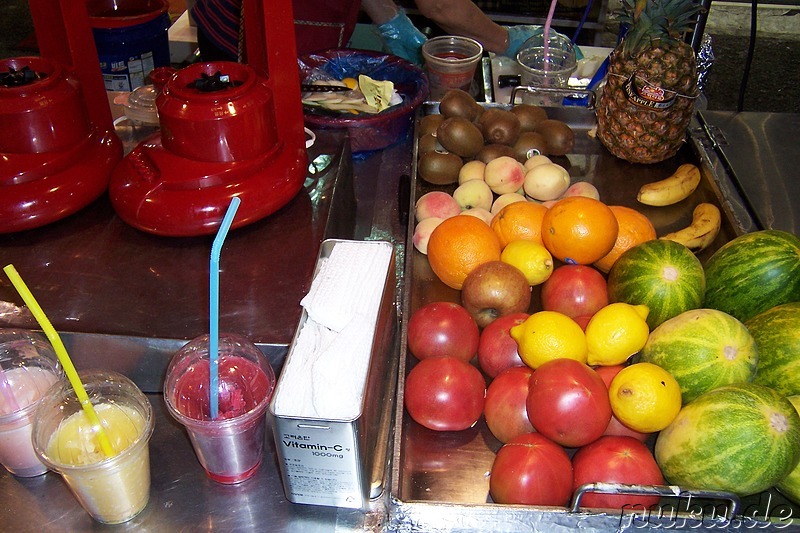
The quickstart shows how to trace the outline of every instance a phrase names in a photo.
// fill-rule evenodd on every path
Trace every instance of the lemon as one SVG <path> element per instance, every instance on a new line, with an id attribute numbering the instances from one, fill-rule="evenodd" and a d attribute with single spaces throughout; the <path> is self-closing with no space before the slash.
<path id="1" fill-rule="evenodd" d="M 541 284 L 549 278 L 553 271 L 553 261 L 552 256 L 548 250 L 541 244 L 534 241 L 520 239 L 509 242 L 502 251 L 501 256 L 502 261 L 518 268 L 525 276 L 529 284 L 532 286 Z"/>
<path id="2" fill-rule="evenodd" d="M 588 352 L 587 361 L 589 365 L 611 366 L 623 363 L 631 356 L 643 348 L 649 336 L 649 329 L 646 319 L 650 309 L 644 305 L 632 305 L 625 303 L 619 302 L 607 305 L 596 312 L 587 324 L 585 332 L 587 341 Z"/>
<path id="3" fill-rule="evenodd" d="M 620 422 L 632 429 L 644 433 L 650 433 L 660 431 L 668 426 L 678 414 L 682 405 L 680 387 L 672 375 L 664 369 L 651 363 L 642 362 L 634 364 L 623 369 L 614 377 L 609 386 L 609 397 L 613 413 Z"/>
<path id="4" fill-rule="evenodd" d="M 510 329 L 510 335 L 517 342 L 519 355 L 525 364 L 534 369 L 551 359 L 566 358 L 586 363 L 587 350 L 586 339 L 583 331 L 579 325 L 569 317 L 556 311 L 541 311 L 531 315 L 522 323 Z"/>
<path id="5" fill-rule="evenodd" d="M 341 80 L 349 89 L 354 90 L 358 87 L 358 81 L 355 79 L 351 77 L 346 77 Z"/>

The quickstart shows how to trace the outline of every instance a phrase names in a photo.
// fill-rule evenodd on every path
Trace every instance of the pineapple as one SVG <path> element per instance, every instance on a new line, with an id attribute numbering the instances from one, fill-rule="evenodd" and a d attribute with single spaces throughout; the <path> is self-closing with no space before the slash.
<path id="1" fill-rule="evenodd" d="M 621 23 L 630 25 L 628 32 L 609 58 L 607 81 L 597 104 L 597 135 L 605 147 L 617 157 L 636 163 L 657 163 L 675 155 L 684 141 L 686 130 L 694 109 L 694 99 L 698 96 L 695 52 L 681 36 L 695 24 L 694 16 L 703 8 L 692 0 L 634 0 L 624 0 L 618 16 Z"/>

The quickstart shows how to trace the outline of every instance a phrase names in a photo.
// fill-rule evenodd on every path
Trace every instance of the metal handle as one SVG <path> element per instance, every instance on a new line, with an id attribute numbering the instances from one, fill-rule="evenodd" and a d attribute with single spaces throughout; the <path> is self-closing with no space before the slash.
<path id="1" fill-rule="evenodd" d="M 587 108 L 593 111 L 597 99 L 596 94 L 593 90 L 584 89 L 562 88 L 550 88 L 520 85 L 512 89 L 510 104 L 516 104 L 517 95 L 521 92 L 537 93 L 546 94 L 564 97 L 581 98 L 588 98 Z"/>
<path id="2" fill-rule="evenodd" d="M 580 508 L 580 502 L 584 494 L 591 492 L 597 493 L 608 494 L 649 495 L 674 498 L 678 498 L 687 502 L 687 510 L 691 499 L 724 500 L 730 503 L 727 507 L 726 519 L 730 520 L 738 514 L 741 503 L 739 497 L 733 493 L 724 491 L 685 490 L 678 486 L 652 485 L 636 485 L 598 482 L 581 485 L 574 493 L 571 512 L 578 512 Z"/>

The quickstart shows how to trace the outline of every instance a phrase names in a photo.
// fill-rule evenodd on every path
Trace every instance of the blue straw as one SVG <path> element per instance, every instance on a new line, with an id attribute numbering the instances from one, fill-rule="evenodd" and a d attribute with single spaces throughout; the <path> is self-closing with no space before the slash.
<path id="1" fill-rule="evenodd" d="M 209 393 L 210 399 L 210 416 L 212 420 L 217 419 L 219 408 L 218 373 L 219 357 L 218 348 L 219 326 L 219 267 L 221 250 L 239 205 L 241 201 L 239 197 L 234 196 L 222 221 L 212 245 L 210 261 L 210 324 L 209 335 L 210 387 Z"/>

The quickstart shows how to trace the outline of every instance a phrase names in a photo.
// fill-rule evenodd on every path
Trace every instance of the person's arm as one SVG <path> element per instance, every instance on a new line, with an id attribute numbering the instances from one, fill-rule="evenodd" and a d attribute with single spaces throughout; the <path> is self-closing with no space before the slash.
<path id="1" fill-rule="evenodd" d="M 415 0 L 416 5 L 422 14 L 433 21 L 450 34 L 465 36 L 479 41 L 487 51 L 503 54 L 509 47 L 509 34 L 507 29 L 494 22 L 475 4 L 470 0 Z"/>

